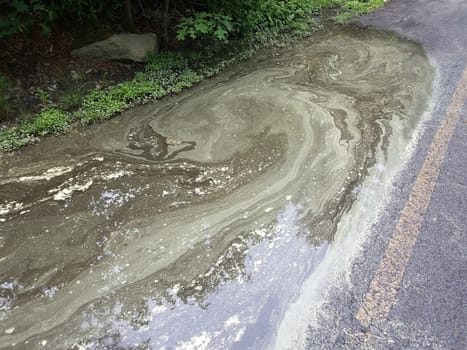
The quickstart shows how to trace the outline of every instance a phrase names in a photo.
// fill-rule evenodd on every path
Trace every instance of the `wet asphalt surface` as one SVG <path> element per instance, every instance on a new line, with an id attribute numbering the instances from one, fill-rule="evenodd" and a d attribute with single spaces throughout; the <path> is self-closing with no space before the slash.
<path id="1" fill-rule="evenodd" d="M 467 307 L 467 234 L 467 106 L 465 102 L 451 140 L 416 243 L 394 303 L 386 321 L 364 327 L 354 318 L 357 312 L 386 248 L 400 214 L 408 198 L 414 182 L 420 170 L 436 131 L 450 103 L 457 84 L 467 64 L 467 0 L 392 0 L 383 8 L 359 20 L 363 24 L 380 29 L 394 31 L 423 45 L 439 74 L 439 79 L 434 110 L 413 156 L 395 184 L 391 203 L 385 210 L 379 222 L 373 226 L 371 236 L 352 268 L 349 286 L 335 286 L 328 301 L 322 306 L 316 323 L 308 327 L 308 348 L 315 349 L 467 349 Z"/>
<path id="2" fill-rule="evenodd" d="M 307 309 L 319 303 L 306 293 L 297 297 L 298 288 L 333 278 L 335 265 L 347 272 L 348 263 L 374 215 L 366 209 L 382 205 L 375 191 L 388 188 L 396 169 L 404 163 L 429 101 L 434 72 L 419 45 L 393 34 L 351 26 L 331 29 L 318 38 L 258 57 L 252 73 L 217 86 L 216 81 L 207 82 L 171 100 L 138 108 L 79 134 L 44 140 L 39 146 L 21 151 L 21 157 L 12 156 L 0 175 L 0 191 L 7 199 L 0 212 L 13 215 L 3 228 L 0 243 L 6 258 L 0 263 L 0 279 L 6 276 L 0 296 L 0 349 L 197 349 L 272 349 L 271 343 L 277 341 L 275 349 L 287 349 L 298 339 L 303 344 L 304 326 L 308 325 Z"/>
<path id="3" fill-rule="evenodd" d="M 411 192 L 436 132 L 451 102 L 454 92 L 467 64 L 467 0 L 392 0 L 383 8 L 359 20 L 361 24 L 383 30 L 395 31 L 405 37 L 421 44 L 439 73 L 434 94 L 434 108 L 412 158 L 394 183 L 391 200 L 374 226 L 358 257 L 353 260 L 351 271 L 345 271 L 333 286 L 331 281 L 325 300 L 315 309 L 316 318 L 306 329 L 306 349 L 467 349 L 466 336 L 467 312 L 465 307 L 467 278 L 466 260 L 467 238 L 467 177 L 465 171 L 467 160 L 467 105 L 463 107 L 451 140 L 428 208 L 424 216 L 420 232 L 390 312 L 383 320 L 363 326 L 355 317 L 362 303 Z M 251 295 L 258 296 L 258 300 L 267 300 L 267 290 L 279 289 L 273 285 L 259 285 L 257 294 L 241 294 L 234 288 L 219 297 L 219 309 L 211 308 L 216 315 L 229 310 L 227 299 L 233 306 L 232 311 L 239 307 L 234 295 L 243 300 L 254 300 Z M 282 270 L 274 269 L 276 280 L 286 287 L 300 285 L 303 281 L 288 279 L 290 268 L 283 264 Z M 257 326 L 245 339 L 252 343 L 241 343 L 237 349 L 255 348 L 254 338 L 267 332 Z M 190 320 L 182 308 L 180 320 L 174 318 L 176 330 L 187 334 L 183 321 Z M 200 313 L 197 326 L 205 327 L 203 322 L 220 323 L 212 314 Z M 286 260 L 293 261 L 299 248 L 292 246 L 288 241 L 284 246 L 293 257 L 286 256 Z M 48 348 L 58 348 L 49 340 Z M 305 302 L 314 308 L 313 299 Z M 293 210 L 284 217 L 294 216 Z M 258 250 L 258 256 L 265 255 L 263 251 Z M 107 346 L 112 349 L 123 348 L 116 346 Z M 286 333 L 294 329 L 285 327 Z M 263 320 L 258 316 L 260 327 Z M 134 327 L 128 327 L 130 334 Z M 265 277 L 271 273 L 266 270 Z M 193 345 L 192 349 L 201 349 Z M 335 271 L 328 271 L 330 276 Z M 284 271 L 283 276 L 277 274 Z M 152 348 L 162 348 L 156 345 Z"/>

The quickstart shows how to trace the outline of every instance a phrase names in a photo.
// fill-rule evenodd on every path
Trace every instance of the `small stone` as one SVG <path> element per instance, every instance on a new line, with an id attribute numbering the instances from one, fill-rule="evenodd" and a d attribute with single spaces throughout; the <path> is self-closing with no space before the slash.
<path id="1" fill-rule="evenodd" d="M 7 329 L 3 332 L 6 334 L 12 334 L 14 332 L 15 328 L 13 327 Z"/>

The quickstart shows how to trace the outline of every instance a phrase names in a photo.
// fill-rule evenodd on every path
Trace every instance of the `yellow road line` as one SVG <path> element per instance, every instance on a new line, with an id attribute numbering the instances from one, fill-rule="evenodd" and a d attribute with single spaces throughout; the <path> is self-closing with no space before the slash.
<path id="1" fill-rule="evenodd" d="M 412 189 L 410 196 L 401 214 L 383 257 L 361 305 L 355 317 L 363 325 L 367 326 L 385 321 L 394 302 L 404 274 L 408 261 L 412 254 L 423 220 L 434 190 L 443 160 L 461 112 L 467 98 L 467 66 L 458 84 L 450 105 L 435 135 L 428 153 Z"/>

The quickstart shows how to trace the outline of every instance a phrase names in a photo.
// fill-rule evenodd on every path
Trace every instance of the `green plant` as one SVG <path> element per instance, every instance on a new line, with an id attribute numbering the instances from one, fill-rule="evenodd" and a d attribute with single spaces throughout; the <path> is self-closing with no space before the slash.
<path id="1" fill-rule="evenodd" d="M 186 39 L 188 37 L 195 39 L 199 37 L 203 39 L 213 39 L 224 42 L 227 42 L 228 36 L 234 31 L 234 24 L 231 16 L 218 13 L 205 12 L 204 11 L 191 14 L 182 18 L 177 26 L 177 39 L 181 41 Z"/>
<path id="2" fill-rule="evenodd" d="M 188 67 L 188 61 L 181 53 L 163 52 L 157 55 L 148 56 L 144 72 L 137 74 L 135 80 L 152 84 L 156 84 L 165 90 L 172 86 L 177 82 L 178 78 Z"/>
<path id="3" fill-rule="evenodd" d="M 33 28 L 40 28 L 44 34 L 49 34 L 53 25 L 57 23 L 68 25 L 77 24 L 81 24 L 85 22 L 94 22 L 103 18 L 109 18 L 123 7 L 123 1 L 103 0 L 98 1 L 86 0 L 67 0 L 59 1 L 37 0 L 0 0 L 0 39 L 19 32 L 28 32 Z"/>
<path id="4" fill-rule="evenodd" d="M 107 119 L 114 114 L 123 110 L 129 105 L 126 102 L 113 98 L 105 91 L 99 90 L 94 90 L 84 97 L 81 107 L 73 114 L 73 118 L 84 124 L 89 124 L 101 120 Z"/>
<path id="5" fill-rule="evenodd" d="M 62 107 L 67 109 L 77 107 L 75 112 L 69 113 L 52 106 L 49 94 L 41 89 L 37 93 L 45 110 L 34 117 L 21 119 L 18 126 L 0 129 L 0 147 L 5 150 L 11 150 L 36 141 L 38 136 L 64 132 L 73 123 L 89 124 L 107 119 L 139 102 L 153 101 L 168 94 L 177 93 L 207 77 L 216 74 L 234 62 L 251 57 L 255 50 L 264 45 L 279 45 L 289 38 L 299 37 L 301 32 L 309 32 L 310 12 L 338 5 L 344 13 L 350 15 L 360 12 L 369 11 L 384 3 L 384 0 L 352 1 L 340 0 L 316 0 L 312 1 L 294 0 L 209 0 L 203 3 L 204 8 L 214 13 L 222 13 L 231 18 L 237 18 L 237 22 L 231 21 L 233 28 L 228 34 L 236 32 L 248 38 L 235 43 L 225 50 L 226 46 L 218 42 L 218 38 L 204 46 L 200 51 L 190 52 L 185 57 L 182 53 L 163 52 L 157 55 L 148 55 L 144 71 L 136 74 L 133 79 L 102 90 L 85 91 L 80 77 L 69 80 L 65 79 L 59 80 L 59 87 L 65 91 L 61 98 Z M 0 74 L 0 109 L 2 92 L 7 91 L 6 84 Z M 197 28 L 203 36 L 204 28 Z M 220 54 L 220 50 L 224 50 L 226 54 Z"/>
<path id="6" fill-rule="evenodd" d="M 0 148 L 6 151 L 10 151 L 24 146 L 30 144 L 34 142 L 34 137 L 30 135 L 24 133 L 16 127 L 11 127 L 13 128 L 8 128 L 0 129 Z"/>
<path id="7" fill-rule="evenodd" d="M 333 19 L 338 23 L 342 23 L 355 16 L 365 14 L 370 12 L 384 5 L 385 0 L 345 0 L 342 5 L 342 12 Z"/>
<path id="8" fill-rule="evenodd" d="M 26 145 L 34 142 L 38 136 L 43 136 L 51 134 L 57 134 L 62 133 L 67 130 L 70 124 L 70 114 L 55 108 L 44 111 L 34 118 L 25 119 L 22 125 L 15 127 L 0 129 L 0 148 L 7 151 L 19 148 Z"/>
<path id="9" fill-rule="evenodd" d="M 54 108 L 45 110 L 45 111 L 36 116 L 33 120 L 28 122 L 21 126 L 20 130 L 23 134 L 27 134 L 39 136 L 44 136 L 50 134 L 56 134 L 64 132 L 68 127 L 70 122 L 70 118 L 69 114 L 61 110 Z"/>
<path id="10" fill-rule="evenodd" d="M 128 104 L 134 103 L 142 101 L 146 98 L 150 97 L 155 99 L 160 97 L 164 95 L 165 91 L 160 85 L 151 83 L 150 82 L 133 80 L 131 81 L 119 84 L 113 87 L 109 90 L 108 94 L 110 98 L 116 100 L 123 101 Z"/>
<path id="11" fill-rule="evenodd" d="M 187 69 L 187 70 L 180 74 L 169 89 L 168 88 L 168 92 L 173 93 L 178 93 L 184 89 L 190 87 L 194 84 L 202 80 L 204 76 L 190 69 Z"/>
<path id="12" fill-rule="evenodd" d="M 35 94 L 39 99 L 43 108 L 45 108 L 51 104 L 51 99 L 49 94 L 44 90 L 40 88 L 37 88 Z"/>
<path id="13" fill-rule="evenodd" d="M 179 71 L 187 67 L 188 63 L 187 60 L 181 53 L 164 51 L 156 55 L 154 54 L 149 54 L 146 58 L 146 64 L 145 69 L 146 73 L 151 72 L 164 72 L 160 74 L 166 74 L 170 72 Z"/>
<path id="14" fill-rule="evenodd" d="M 53 14 L 43 1 L 39 0 L 32 0 L 28 1 L 20 0 L 0 0 L 0 5 L 2 9 L 2 13 L 0 16 L 0 38 L 6 37 L 17 32 L 27 32 L 33 25 L 38 24 L 44 33 L 48 34 L 50 31 L 50 26 L 53 16 Z"/>
<path id="15" fill-rule="evenodd" d="M 70 92 L 70 93 L 65 94 L 62 98 L 62 102 L 63 106 L 66 110 L 69 110 L 78 107 L 84 97 L 85 96 L 81 93 Z"/>
<path id="16" fill-rule="evenodd" d="M 62 71 L 55 73 L 55 79 L 58 84 L 58 88 L 59 102 L 63 108 L 69 111 L 79 107 L 85 95 L 86 90 L 85 88 L 88 83 L 84 72 L 79 70 L 72 70 L 71 73 Z"/>

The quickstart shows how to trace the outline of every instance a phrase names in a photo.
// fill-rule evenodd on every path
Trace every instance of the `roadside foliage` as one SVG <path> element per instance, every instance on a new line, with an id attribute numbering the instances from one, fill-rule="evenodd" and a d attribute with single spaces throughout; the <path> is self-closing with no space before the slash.
<path id="1" fill-rule="evenodd" d="M 0 149 L 9 151 L 31 143 L 46 135 L 62 133 L 74 125 L 87 124 L 104 120 L 138 103 L 143 103 L 176 93 L 202 80 L 215 74 L 234 61 L 250 57 L 253 51 L 262 45 L 270 44 L 281 33 L 286 33 L 290 37 L 309 33 L 314 24 L 313 17 L 321 14 L 323 10 L 332 9 L 335 21 L 342 22 L 353 16 L 368 12 L 384 4 L 384 0 L 210 0 L 199 2 L 184 0 L 167 0 L 163 1 L 101 0 L 92 1 L 84 0 L 0 0 L 0 40 L 14 40 L 18 36 L 27 37 L 34 32 L 45 36 L 62 31 L 76 32 L 82 28 L 92 28 L 96 25 L 119 28 L 139 32 L 150 29 L 161 37 L 165 51 L 154 57 L 148 57 L 144 69 L 132 79 L 104 89 L 82 90 L 82 84 L 68 83 L 65 77 L 61 85 L 65 87 L 60 103 L 52 102 L 47 92 L 37 89 L 36 95 L 40 101 L 41 112 L 15 118 L 16 124 L 0 127 Z M 9 78 L 3 74 L 0 65 L 0 124 L 16 113 L 9 103 Z M 218 53 L 227 53 L 223 57 Z"/>

